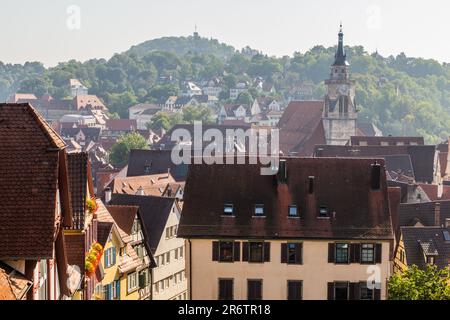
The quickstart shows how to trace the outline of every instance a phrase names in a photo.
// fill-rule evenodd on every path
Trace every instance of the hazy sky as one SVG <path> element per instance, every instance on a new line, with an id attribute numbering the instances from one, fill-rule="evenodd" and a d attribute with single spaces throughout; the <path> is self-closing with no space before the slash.
<path id="1" fill-rule="evenodd" d="M 18 63 L 29 61 L 42 61 L 48 66 L 71 59 L 84 60 L 91 58 L 108 58 L 117 52 L 123 52 L 133 45 L 147 40 L 164 36 L 185 36 L 193 33 L 196 23 L 201 36 L 212 37 L 238 48 L 248 45 L 271 55 L 290 55 L 295 51 L 304 51 L 318 44 L 329 46 L 336 44 L 339 21 L 343 21 L 346 45 L 363 45 L 370 53 L 376 49 L 383 55 L 396 54 L 402 51 L 411 56 L 431 58 L 450 63 L 450 1 L 440 0 L 281 0 L 89 0 L 1 0 L 0 61 Z"/>

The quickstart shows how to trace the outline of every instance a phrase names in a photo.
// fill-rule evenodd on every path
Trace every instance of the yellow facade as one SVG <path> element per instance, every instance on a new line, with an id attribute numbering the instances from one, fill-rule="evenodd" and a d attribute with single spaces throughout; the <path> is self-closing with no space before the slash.
<path id="1" fill-rule="evenodd" d="M 109 237 L 104 249 L 104 253 L 101 261 L 104 272 L 104 277 L 102 283 L 103 288 L 109 284 L 113 284 L 113 288 L 115 280 L 120 282 L 120 295 L 115 299 L 120 300 L 139 300 L 139 291 L 138 287 L 132 291 L 128 293 L 128 284 L 127 282 L 128 274 L 136 272 L 133 270 L 124 274 L 121 274 L 118 267 L 123 258 L 123 254 L 125 245 L 121 240 L 116 228 L 114 226 Z M 116 256 L 115 263 L 109 267 L 106 267 L 106 254 L 107 250 L 115 247 Z M 103 299 L 107 299 L 103 291 L 101 295 Z"/>

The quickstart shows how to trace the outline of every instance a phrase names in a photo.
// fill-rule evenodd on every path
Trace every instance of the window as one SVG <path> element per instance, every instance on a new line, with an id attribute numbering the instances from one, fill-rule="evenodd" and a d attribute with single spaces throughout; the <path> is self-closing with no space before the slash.
<path id="1" fill-rule="evenodd" d="M 328 210 L 326 206 L 320 206 L 319 211 L 319 217 L 328 217 Z"/>
<path id="2" fill-rule="evenodd" d="M 178 251 L 179 253 L 178 248 L 174 250 L 174 256 L 175 260 L 178 260 Z"/>
<path id="3" fill-rule="evenodd" d="M 291 217 L 298 217 L 298 215 L 297 206 L 295 205 L 290 205 L 288 209 L 288 216 Z"/>
<path id="4" fill-rule="evenodd" d="M 288 243 L 287 246 L 287 263 L 290 264 L 299 264 L 300 262 L 300 254 L 301 256 L 300 248 L 301 248 L 299 243 Z"/>
<path id="5" fill-rule="evenodd" d="M 170 251 L 166 253 L 166 263 L 169 264 L 170 262 Z"/>
<path id="6" fill-rule="evenodd" d="M 161 262 L 161 266 L 165 265 L 165 254 L 162 254 L 160 257 Z"/>
<path id="7" fill-rule="evenodd" d="M 292 280 L 288 280 L 287 283 L 288 290 L 288 294 L 287 299 L 290 300 L 302 300 L 302 281 Z"/>
<path id="8" fill-rule="evenodd" d="M 254 216 L 264 216 L 264 205 L 262 204 L 256 204 L 255 207 L 254 212 Z"/>
<path id="9" fill-rule="evenodd" d="M 234 243 L 231 241 L 221 241 L 219 244 L 219 261 L 224 262 L 233 262 L 233 249 Z"/>
<path id="10" fill-rule="evenodd" d="M 450 240 L 450 232 L 446 230 L 443 231 L 444 240 L 447 242 L 449 242 Z M 446 223 L 447 221 L 449 219 L 446 219 Z"/>
<path id="11" fill-rule="evenodd" d="M 120 281 L 118 280 L 110 283 L 105 286 L 104 287 L 104 292 L 105 300 L 119 300 L 120 298 Z"/>
<path id="12" fill-rule="evenodd" d="M 338 264 L 345 264 L 349 262 L 349 244 L 337 243 L 336 245 L 335 262 Z"/>
<path id="13" fill-rule="evenodd" d="M 262 280 L 248 280 L 247 283 L 248 300 L 262 300 Z"/>
<path id="14" fill-rule="evenodd" d="M 349 284 L 346 282 L 338 282 L 334 284 L 334 299 L 337 300 L 349 300 Z"/>
<path id="15" fill-rule="evenodd" d="M 183 258 L 184 247 L 180 247 L 180 258 Z"/>
<path id="16" fill-rule="evenodd" d="M 128 274 L 127 279 L 127 287 L 128 293 L 135 291 L 138 287 L 137 274 L 135 271 L 134 273 Z"/>
<path id="17" fill-rule="evenodd" d="M 169 239 L 170 237 L 170 228 L 166 228 L 166 239 Z"/>
<path id="18" fill-rule="evenodd" d="M 400 261 L 403 263 L 405 263 L 405 252 L 402 250 L 400 250 Z"/>
<path id="19" fill-rule="evenodd" d="M 374 290 L 372 289 L 367 288 L 367 284 L 365 283 L 361 283 L 360 286 L 360 300 L 373 300 L 374 298 Z"/>
<path id="20" fill-rule="evenodd" d="M 223 214 L 229 216 L 235 215 L 234 214 L 234 208 L 233 204 L 225 204 L 224 206 L 224 210 Z"/>
<path id="21" fill-rule="evenodd" d="M 374 263 L 375 258 L 374 251 L 374 244 L 361 244 L 361 263 L 371 264 Z"/>
<path id="22" fill-rule="evenodd" d="M 250 242 L 249 245 L 249 262 L 262 262 L 264 261 L 263 250 L 264 245 L 263 242 Z"/>
<path id="23" fill-rule="evenodd" d="M 109 248 L 105 251 L 104 256 L 105 267 L 108 268 L 115 265 L 116 261 L 116 248 L 114 247 L 110 247 L 112 248 Z"/>
<path id="24" fill-rule="evenodd" d="M 435 265 L 434 264 L 435 259 L 434 256 L 427 256 L 426 259 L 426 263 L 431 265 Z"/>
<path id="25" fill-rule="evenodd" d="M 233 279 L 219 279 L 219 286 L 218 299 L 221 300 L 233 300 Z"/>

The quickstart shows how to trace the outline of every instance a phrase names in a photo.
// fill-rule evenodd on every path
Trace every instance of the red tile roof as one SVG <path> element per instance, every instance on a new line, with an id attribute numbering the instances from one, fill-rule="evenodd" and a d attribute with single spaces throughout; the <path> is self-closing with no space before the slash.
<path id="1" fill-rule="evenodd" d="M 0 217 L 0 259 L 26 259 L 48 258 L 52 257 L 55 231 L 55 214 L 59 167 L 60 152 L 65 148 L 65 143 L 58 135 L 29 104 L 0 104 L 0 201 L 2 205 Z"/>
<path id="2" fill-rule="evenodd" d="M 129 119 L 113 119 L 111 120 L 106 120 L 106 128 L 107 130 L 116 131 L 136 131 L 137 129 L 137 122 L 134 118 L 133 120 Z"/>
<path id="3" fill-rule="evenodd" d="M 286 155 L 291 153 L 298 156 L 311 156 L 314 151 L 314 145 L 319 144 L 326 144 L 325 135 L 322 122 L 323 101 L 291 101 L 287 107 L 278 123 L 278 127 L 280 130 L 280 150 Z"/>

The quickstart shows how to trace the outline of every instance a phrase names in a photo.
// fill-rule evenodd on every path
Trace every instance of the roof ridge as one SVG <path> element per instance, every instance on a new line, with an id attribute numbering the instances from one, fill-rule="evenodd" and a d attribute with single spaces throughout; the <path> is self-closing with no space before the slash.
<path id="1" fill-rule="evenodd" d="M 34 117 L 42 131 L 47 137 L 53 145 L 55 147 L 59 149 L 63 149 L 67 147 L 66 143 L 64 141 L 60 136 L 47 122 L 40 114 L 32 105 L 28 103 L 23 103 L 25 104 L 20 104 L 18 105 L 23 105 L 30 114 Z"/>

